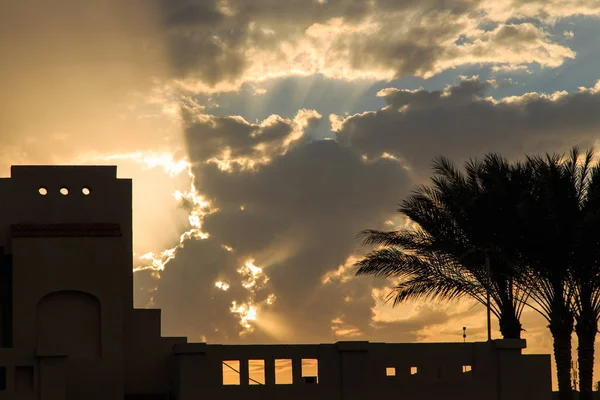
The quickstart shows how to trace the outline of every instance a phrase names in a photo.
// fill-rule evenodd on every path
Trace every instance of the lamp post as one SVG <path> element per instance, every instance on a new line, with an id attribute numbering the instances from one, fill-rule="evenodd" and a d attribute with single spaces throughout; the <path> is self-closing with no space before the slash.
<path id="1" fill-rule="evenodd" d="M 490 291 L 491 279 L 490 264 L 488 252 L 486 250 L 485 255 L 486 274 L 487 282 L 487 296 L 486 300 L 487 316 L 487 329 L 488 341 L 491 341 L 491 289 Z"/>

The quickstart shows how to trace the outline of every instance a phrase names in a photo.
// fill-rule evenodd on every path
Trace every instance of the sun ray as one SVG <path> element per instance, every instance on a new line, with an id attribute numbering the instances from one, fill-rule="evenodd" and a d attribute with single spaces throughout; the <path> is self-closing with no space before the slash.
<path id="1" fill-rule="evenodd" d="M 205 239 L 209 237 L 208 233 L 202 231 L 202 223 L 205 216 L 217 211 L 198 191 L 196 187 L 196 178 L 193 172 L 191 163 L 185 158 L 175 159 L 171 153 L 154 153 L 134 152 L 132 153 L 120 153 L 95 157 L 94 161 L 133 161 L 144 166 L 149 169 L 161 168 L 171 177 L 176 177 L 183 173 L 187 174 L 190 180 L 189 188 L 184 191 L 177 190 L 172 194 L 175 200 L 184 204 L 189 213 L 188 218 L 189 229 L 180 234 L 177 244 L 158 253 L 148 252 L 139 257 L 143 263 L 134 267 L 134 271 L 150 270 L 157 272 L 163 271 L 168 263 L 175 258 L 178 250 L 184 247 L 184 242 L 189 239 Z"/>

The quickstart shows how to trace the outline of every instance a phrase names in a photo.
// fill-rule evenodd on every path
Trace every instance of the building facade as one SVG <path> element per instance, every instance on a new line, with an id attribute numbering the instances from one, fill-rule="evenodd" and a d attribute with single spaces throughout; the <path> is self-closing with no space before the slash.
<path id="1" fill-rule="evenodd" d="M 340 342 L 333 344 L 299 345 L 224 345 L 188 342 L 184 337 L 161 337 L 161 315 L 159 309 L 135 309 L 133 305 L 132 228 L 132 183 L 130 179 L 118 179 L 115 166 L 13 166 L 10 177 L 0 180 L 0 399 L 33 400 L 233 399 L 317 399 L 358 400 L 389 396 L 401 399 L 477 399 L 522 400 L 551 398 L 550 355 L 522 355 L 525 340 L 500 340 L 478 343 L 398 343 Z"/>

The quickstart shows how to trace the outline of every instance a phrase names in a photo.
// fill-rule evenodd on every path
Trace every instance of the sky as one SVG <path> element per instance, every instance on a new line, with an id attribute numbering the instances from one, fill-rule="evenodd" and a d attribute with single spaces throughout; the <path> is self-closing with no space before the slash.
<path id="1" fill-rule="evenodd" d="M 361 229 L 401 229 L 407 224 L 394 210 L 412 188 L 429 180 L 433 156 L 446 155 L 458 163 L 495 151 L 515 160 L 527 153 L 564 152 L 574 145 L 594 146 L 600 129 L 600 20 L 600 0 L 165 0 L 5 1 L 0 16 L 0 174 L 8 176 L 12 164 L 107 164 L 119 166 L 119 176 L 134 179 L 135 306 L 163 309 L 163 335 L 189 336 L 189 340 L 216 343 L 302 343 L 359 340 L 400 342 L 462 341 L 462 328 L 467 327 L 467 340 L 486 340 L 485 308 L 467 300 L 457 303 L 409 302 L 394 309 L 384 301 L 393 282 L 367 277 L 354 278 L 351 265 L 368 250 L 355 239 Z M 551 339 L 544 320 L 530 310 L 522 316 L 529 353 L 551 353 Z M 501 337 L 493 321 L 493 337 Z"/>

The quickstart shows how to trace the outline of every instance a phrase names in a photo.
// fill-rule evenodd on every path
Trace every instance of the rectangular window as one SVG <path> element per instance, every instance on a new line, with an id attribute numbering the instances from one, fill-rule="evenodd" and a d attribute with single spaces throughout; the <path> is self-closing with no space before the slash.
<path id="1" fill-rule="evenodd" d="M 438 366 L 437 369 L 437 379 L 442 379 L 444 376 L 444 368 Z"/>
<path id="2" fill-rule="evenodd" d="M 292 365 L 292 359 L 275 359 L 275 383 L 279 385 L 284 384 L 293 384 Z"/>
<path id="3" fill-rule="evenodd" d="M 412 366 L 410 369 L 410 374 L 412 375 L 416 375 L 418 372 L 418 368 L 416 366 Z"/>
<path id="4" fill-rule="evenodd" d="M 34 368 L 31 366 L 16 366 L 15 371 L 15 391 L 30 391 L 34 390 Z"/>
<path id="5" fill-rule="evenodd" d="M 472 370 L 472 366 L 470 365 L 463 365 L 462 368 L 462 372 L 464 373 L 471 372 Z"/>
<path id="6" fill-rule="evenodd" d="M 249 381 L 249 385 L 265 385 L 265 360 L 248 360 Z"/>
<path id="7" fill-rule="evenodd" d="M 222 381 L 223 385 L 240 385 L 240 360 L 226 360 L 222 362 Z"/>
<path id="8" fill-rule="evenodd" d="M 396 368 L 394 367 L 386 367 L 386 376 L 396 376 Z"/>
<path id="9" fill-rule="evenodd" d="M 6 374 L 6 367 L 0 367 L 0 390 L 6 390 L 6 383 L 7 379 Z"/>
<path id="10" fill-rule="evenodd" d="M 318 384 L 318 359 L 302 359 L 302 376 L 305 383 L 310 384 Z"/>

